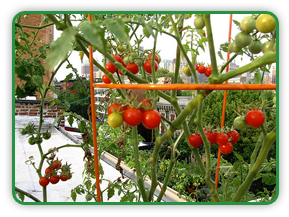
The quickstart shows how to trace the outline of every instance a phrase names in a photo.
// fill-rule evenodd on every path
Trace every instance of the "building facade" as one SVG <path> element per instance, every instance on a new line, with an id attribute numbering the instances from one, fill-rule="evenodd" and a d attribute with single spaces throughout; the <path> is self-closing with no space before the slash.
<path id="1" fill-rule="evenodd" d="M 39 54 L 38 49 L 39 47 L 52 41 L 53 39 L 53 25 L 51 25 L 44 28 L 40 29 L 34 41 L 36 49 L 32 51 L 33 55 Z M 41 14 L 30 14 L 27 16 L 21 15 L 21 25 L 34 26 L 40 26 L 43 18 Z M 51 72 L 47 71 L 46 70 L 44 78 L 43 76 L 44 85 L 45 83 L 46 85 L 49 81 L 51 76 Z M 17 86 L 21 86 L 24 82 L 19 79 L 15 73 L 15 91 L 17 87 Z M 31 28 L 27 28 L 23 27 L 23 31 L 24 31 L 33 36 L 33 32 L 37 31 L 36 30 Z M 25 58 L 29 58 L 31 54 L 23 54 L 21 57 Z M 47 94 L 47 98 L 51 98 L 52 97 L 52 93 L 50 90 Z M 41 59 L 40 59 L 43 66 L 45 64 L 45 60 Z M 18 39 L 18 35 L 16 35 L 15 37 L 16 41 Z M 34 37 L 29 37 L 30 41 Z M 24 41 L 20 41 L 20 44 L 24 43 Z M 39 99 L 39 94 L 37 94 L 37 99 Z M 42 23 L 43 26 L 46 23 Z"/>

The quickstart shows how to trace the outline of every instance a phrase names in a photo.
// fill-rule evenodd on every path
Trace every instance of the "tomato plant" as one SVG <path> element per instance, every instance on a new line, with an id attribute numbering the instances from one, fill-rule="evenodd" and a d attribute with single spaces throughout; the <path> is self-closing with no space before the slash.
<path id="1" fill-rule="evenodd" d="M 102 77 L 102 81 L 106 84 L 110 84 L 111 82 L 111 81 L 108 77 L 107 75 L 103 75 Z"/>
<path id="2" fill-rule="evenodd" d="M 262 126 L 265 120 L 265 116 L 263 112 L 261 110 L 253 109 L 254 110 L 250 110 L 246 115 L 246 121 L 249 126 L 254 127 L 258 127 Z"/>
<path id="3" fill-rule="evenodd" d="M 232 143 L 236 143 L 239 139 L 239 133 L 235 130 L 227 132 L 227 136 L 228 136 L 230 142 Z"/>
<path id="4" fill-rule="evenodd" d="M 111 113 L 108 117 L 107 121 L 110 126 L 114 128 L 116 128 L 122 125 L 123 121 L 123 116 L 121 114 L 113 112 L 114 113 Z"/>
<path id="5" fill-rule="evenodd" d="M 115 73 L 117 69 L 115 65 L 112 63 L 110 62 L 106 64 L 105 67 L 106 70 L 112 73 Z"/>
<path id="6" fill-rule="evenodd" d="M 223 133 L 218 133 L 216 136 L 216 141 L 219 145 L 223 145 L 227 144 L 228 140 L 229 139 L 227 134 Z"/>
<path id="7" fill-rule="evenodd" d="M 232 142 L 229 142 L 219 145 L 220 150 L 223 154 L 227 154 L 231 153 L 233 149 L 233 145 Z"/>
<path id="8" fill-rule="evenodd" d="M 188 141 L 189 141 L 189 143 L 192 147 L 197 148 L 202 145 L 203 142 L 201 136 L 198 134 L 191 134 Z"/>
<path id="9" fill-rule="evenodd" d="M 204 74 L 206 71 L 206 67 L 203 65 L 199 65 L 198 67 L 198 71 L 200 74 Z"/>
<path id="10" fill-rule="evenodd" d="M 60 169 L 62 165 L 61 160 L 60 162 L 57 158 L 57 160 L 54 160 L 53 163 L 53 168 L 54 170 L 59 169 Z"/>
<path id="11" fill-rule="evenodd" d="M 135 126 L 139 125 L 142 121 L 143 117 L 143 114 L 141 110 L 137 108 L 128 107 L 124 113 L 123 114 L 123 120 L 130 126 Z"/>
<path id="12" fill-rule="evenodd" d="M 39 184 L 44 187 L 46 187 L 49 183 L 49 179 L 45 177 L 41 177 L 39 180 Z"/>
<path id="13" fill-rule="evenodd" d="M 258 17 L 256 21 L 256 26 L 257 30 L 263 33 L 268 33 L 274 31 L 276 27 L 276 23 L 275 18 L 268 14 L 263 14 L 259 16 Z"/>
<path id="14" fill-rule="evenodd" d="M 139 69 L 138 65 L 135 63 L 129 63 L 126 65 L 126 69 L 130 71 L 131 73 L 136 74 L 138 73 Z"/>
<path id="15" fill-rule="evenodd" d="M 38 49 L 34 42 L 38 31 L 34 31 L 33 36 L 24 31 L 27 26 L 22 23 L 20 16 L 15 24 L 15 71 L 25 85 L 16 87 L 16 94 L 20 97 L 39 94 L 41 101 L 39 108 L 45 111 L 44 102 L 50 90 L 57 91 L 51 84 L 58 70 L 66 65 L 79 77 L 70 56 L 71 51 L 78 51 L 81 62 L 84 56 L 89 57 L 88 49 L 89 45 L 104 58 L 100 61 L 92 59 L 94 65 L 105 74 L 101 79 L 105 83 L 157 84 L 163 78 L 164 83 L 178 84 L 182 82 L 181 66 L 185 65 L 182 72 L 187 76 L 193 76 L 187 82 L 202 83 L 201 77 L 197 72 L 208 77 L 205 82 L 209 84 L 222 84 L 230 79 L 255 71 L 256 83 L 262 83 L 266 73 L 276 61 L 276 44 L 278 45 L 276 26 L 270 16 L 258 15 L 246 16 L 240 23 L 241 32 L 233 36 L 234 40 L 230 43 L 229 52 L 237 53 L 219 69 L 216 56 L 228 51 L 228 44 L 220 46 L 220 51 L 215 52 L 211 20 L 211 14 L 199 14 L 195 16 L 182 14 L 90 14 L 91 22 L 86 14 L 79 16 L 80 23 L 75 23 L 75 15 L 68 14 L 43 14 L 43 25 L 37 26 L 37 30 L 53 25 L 63 34 L 52 42 Z M 185 168 L 173 168 L 179 157 L 184 151 L 184 147 L 178 145 L 180 139 L 184 141 L 192 156 L 200 176 L 202 176 L 202 186 L 193 181 L 186 186 L 182 185 L 183 189 L 193 187 L 196 195 L 192 200 L 198 200 L 201 187 L 206 190 L 210 201 L 218 202 L 226 198 L 225 191 L 216 191 L 212 175 L 212 171 L 216 146 L 209 146 L 218 143 L 222 154 L 230 154 L 233 149 L 233 143 L 237 142 L 246 149 L 246 140 L 237 134 L 235 130 L 254 131 L 256 140 L 247 171 L 238 183 L 238 188 L 232 191 L 236 183 L 232 181 L 233 172 L 228 171 L 220 186 L 230 186 L 231 202 L 246 200 L 245 195 L 253 181 L 260 176 L 256 171 L 260 171 L 268 152 L 275 145 L 276 129 L 273 121 L 264 124 L 268 117 L 274 117 L 274 108 L 264 98 L 263 91 L 259 98 L 265 118 L 257 121 L 251 111 L 244 117 L 245 111 L 238 111 L 237 104 L 245 100 L 236 98 L 235 109 L 240 116 L 236 118 L 231 129 L 219 130 L 219 125 L 213 130 L 207 125 L 203 125 L 203 106 L 208 110 L 217 109 L 213 106 L 206 107 L 206 100 L 215 90 L 197 90 L 188 103 L 181 105 L 178 99 L 179 93 L 175 90 L 147 90 L 140 98 L 149 96 L 150 101 L 143 101 L 141 106 L 125 89 L 112 89 L 100 102 L 98 109 L 110 105 L 108 109 L 108 117 L 103 117 L 101 122 L 97 122 L 97 129 L 102 129 L 100 139 L 104 144 L 100 151 L 106 151 L 104 147 L 115 144 L 113 152 L 118 154 L 119 161 L 128 159 L 130 166 L 135 169 L 137 180 L 131 191 L 127 187 L 127 183 L 120 179 L 115 181 L 109 180 L 109 186 L 101 194 L 108 192 L 108 200 L 115 194 L 124 195 L 120 201 L 161 201 L 172 176 L 172 171 L 191 167 L 190 161 Z M 51 155 L 42 150 L 43 139 L 49 139 L 51 135 L 41 130 L 44 116 L 40 111 L 39 127 L 21 129 L 21 135 L 26 135 L 29 144 L 37 144 L 41 159 L 36 170 L 38 177 L 42 177 L 43 166 L 47 161 L 51 169 L 46 174 L 52 184 L 62 180 L 66 180 L 72 175 L 66 165 L 54 165 L 55 153 L 60 149 L 67 147 L 75 147 L 83 149 L 85 162 L 84 183 L 71 193 L 73 200 L 77 200 L 75 194 L 85 194 L 87 202 L 96 198 L 95 187 L 89 184 L 96 175 L 93 161 L 98 158 L 90 151 L 92 144 L 91 117 L 85 121 L 73 112 L 64 112 L 60 118 L 67 117 L 69 121 L 77 119 L 79 130 L 86 135 L 82 144 L 74 145 L 68 144 L 56 147 Z M 178 45 L 173 50 L 176 54 L 172 66 L 167 71 L 161 62 L 159 42 L 164 34 Z M 153 130 L 159 126 L 161 118 L 164 123 L 160 129 L 154 130 L 150 141 L 155 145 L 150 152 L 146 153 L 147 158 L 142 161 L 143 155 L 138 146 L 140 136 L 138 131 L 143 126 Z M 238 56 L 242 58 L 243 54 L 250 57 L 250 63 L 222 74 L 222 70 Z M 170 163 L 160 169 L 160 150 L 167 141 L 170 145 L 166 158 L 170 158 Z M 156 110 L 160 100 L 164 100 L 172 107 L 162 118 Z M 89 96 L 84 80 L 74 87 L 77 96 Z M 154 197 L 159 181 L 159 171 L 164 171 L 165 176 L 158 198 Z M 208 67 L 195 61 L 201 59 L 201 49 L 210 59 Z M 57 99 L 51 100 L 51 104 L 62 106 L 68 99 L 58 95 Z M 51 78 L 49 83 L 43 81 L 45 71 L 51 71 Z M 143 46 L 146 39 L 154 41 L 151 48 Z M 150 177 L 152 186 L 145 186 L 145 177 Z M 242 154 L 234 151 L 234 155 L 242 162 Z M 263 53 L 260 52 L 260 40 L 267 41 L 262 46 Z M 43 188 L 43 201 L 47 201 L 45 188 Z M 248 126 L 263 126 L 259 129 L 245 128 Z M 40 64 L 45 58 L 46 69 Z M 65 111 L 69 111 L 69 105 L 64 105 Z M 120 102 L 120 104 L 112 107 L 113 102 Z M 120 108 L 120 105 L 131 105 L 126 108 Z M 40 54 L 36 55 L 32 52 L 37 50 Z M 66 80 L 70 79 L 72 74 L 68 74 Z M 201 161 L 203 153 L 206 161 Z M 99 180 L 104 181 L 102 173 Z M 23 53 L 31 56 L 24 58 Z M 221 97 L 213 100 L 222 101 Z M 184 177 L 177 177 L 182 182 Z M 213 34 L 223 34 L 221 31 Z M 151 64 L 152 58 L 156 61 Z M 171 187 L 181 186 L 176 184 Z M 112 75 L 106 72 L 116 73 Z M 235 173 L 236 177 L 241 173 Z M 166 46 L 171 47 L 172 43 Z M 215 131 L 219 132 L 216 136 Z"/>
<path id="16" fill-rule="evenodd" d="M 57 184 L 59 182 L 60 178 L 57 174 L 57 176 L 54 176 L 52 173 L 49 179 L 50 183 L 55 184 Z"/>
<path id="17" fill-rule="evenodd" d="M 153 60 L 150 59 L 148 60 L 144 63 L 144 68 L 147 73 L 151 74 L 152 73 L 151 62 Z M 154 69 L 155 71 L 159 68 L 158 67 L 157 61 L 154 61 Z"/>
<path id="18" fill-rule="evenodd" d="M 142 123 L 147 129 L 154 129 L 158 127 L 161 122 L 161 117 L 158 111 L 154 110 L 147 110 L 143 112 L 143 116 Z"/>

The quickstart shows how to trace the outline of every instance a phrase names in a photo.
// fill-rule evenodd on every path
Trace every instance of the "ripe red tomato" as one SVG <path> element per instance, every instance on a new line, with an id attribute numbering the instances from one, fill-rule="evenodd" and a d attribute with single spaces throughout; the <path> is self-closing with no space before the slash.
<path id="1" fill-rule="evenodd" d="M 191 134 L 189 138 L 189 144 L 193 147 L 198 148 L 203 142 L 201 136 L 198 134 Z"/>
<path id="2" fill-rule="evenodd" d="M 204 73 L 206 77 L 208 77 L 212 74 L 212 70 L 211 66 L 208 66 L 205 71 Z"/>
<path id="3" fill-rule="evenodd" d="M 66 174 L 61 174 L 60 176 L 60 180 L 65 181 L 67 181 L 69 178 L 69 173 L 64 173 Z"/>
<path id="4" fill-rule="evenodd" d="M 57 184 L 59 182 L 60 178 L 59 176 L 55 176 L 51 175 L 49 180 L 51 180 L 49 181 L 53 184 Z"/>
<path id="5" fill-rule="evenodd" d="M 223 133 L 218 133 L 216 136 L 216 141 L 219 145 L 223 145 L 227 143 L 229 138 L 228 138 L 227 134 Z"/>
<path id="6" fill-rule="evenodd" d="M 145 109 L 140 108 L 141 111 L 143 112 L 146 110 L 144 109 L 149 110 L 153 109 L 152 108 L 152 104 L 148 99 L 144 99 L 139 102 L 142 103 L 142 107 L 145 108 Z"/>
<path id="7" fill-rule="evenodd" d="M 158 111 L 154 110 L 146 110 L 148 111 L 144 111 L 143 116 L 142 124 L 148 129 L 154 129 L 159 126 L 159 125 L 161 122 L 161 117 Z"/>
<path id="8" fill-rule="evenodd" d="M 121 60 L 122 65 L 125 67 L 126 65 L 124 63 L 124 58 L 126 57 L 122 57 Z"/>
<path id="9" fill-rule="evenodd" d="M 139 69 L 138 65 L 135 63 L 129 63 L 126 65 L 126 69 L 130 71 L 131 73 L 136 74 L 138 73 Z"/>
<path id="10" fill-rule="evenodd" d="M 209 131 L 205 131 L 205 134 L 207 138 L 211 145 L 214 145 L 212 144 L 216 143 L 216 134 L 213 132 Z"/>
<path id="11" fill-rule="evenodd" d="M 122 62 L 121 57 L 117 55 L 113 55 L 113 58 L 119 62 L 121 63 Z"/>
<path id="12" fill-rule="evenodd" d="M 199 65 L 198 68 L 198 72 L 201 74 L 205 73 L 206 69 L 207 68 L 203 65 Z"/>
<path id="13" fill-rule="evenodd" d="M 118 68 L 114 65 L 112 65 L 114 64 L 110 62 L 106 64 L 105 67 L 106 70 L 112 73 L 115 73 L 117 69 Z"/>
<path id="14" fill-rule="evenodd" d="M 117 70 L 120 75 L 124 75 L 120 70 L 119 68 L 118 70 Z M 124 67 L 125 67 L 125 66 L 124 65 Z"/>
<path id="15" fill-rule="evenodd" d="M 199 71 L 198 70 L 198 66 L 199 67 L 197 63 L 195 63 L 195 70 Z"/>
<path id="16" fill-rule="evenodd" d="M 119 110 L 119 112 L 125 111 L 127 108 L 127 106 L 122 107 L 121 106 L 121 105 L 117 103 L 113 103 L 108 107 L 107 112 L 109 116 L 112 112 L 114 112 L 118 111 L 118 108 Z M 119 109 L 120 106 L 121 108 Z"/>
<path id="17" fill-rule="evenodd" d="M 155 54 L 155 60 L 158 64 L 159 62 L 159 58 L 157 54 Z M 147 56 L 149 59 L 152 59 L 152 53 Z"/>
<path id="18" fill-rule="evenodd" d="M 61 161 L 57 160 L 54 160 L 53 163 L 53 169 L 57 169 L 61 168 L 62 164 Z"/>
<path id="19" fill-rule="evenodd" d="M 143 117 L 143 114 L 140 109 L 130 107 L 129 106 L 123 114 L 123 120 L 130 126 L 135 126 L 139 125 L 142 121 Z"/>
<path id="20" fill-rule="evenodd" d="M 226 142 L 228 143 L 219 146 L 220 150 L 223 154 L 228 154 L 232 152 L 233 148 L 233 144 L 230 142 Z"/>
<path id="21" fill-rule="evenodd" d="M 246 115 L 246 121 L 249 126 L 255 127 L 259 127 L 263 124 L 265 120 L 265 116 L 263 112 L 261 110 L 253 109 L 254 110 L 250 110 Z"/>
<path id="22" fill-rule="evenodd" d="M 45 174 L 48 174 L 52 172 L 52 169 L 48 167 L 47 169 L 46 167 Z"/>
<path id="23" fill-rule="evenodd" d="M 111 82 L 111 80 L 106 76 L 108 75 L 103 75 L 102 77 L 102 81 L 106 84 L 110 84 Z"/>
<path id="24" fill-rule="evenodd" d="M 232 130 L 234 131 L 227 132 L 227 134 L 230 141 L 230 137 L 231 139 L 230 143 L 231 142 L 232 143 L 236 143 L 239 139 L 239 134 L 236 130 Z"/>
<path id="25" fill-rule="evenodd" d="M 39 184 L 44 187 L 48 185 L 49 183 L 49 179 L 45 177 L 41 177 L 39 180 Z"/>
<path id="26" fill-rule="evenodd" d="M 144 67 L 145 71 L 151 74 L 152 73 L 151 62 L 153 60 L 150 59 L 148 60 L 144 63 Z M 154 63 L 154 67 L 155 71 L 158 69 L 158 65 L 156 60 Z"/>

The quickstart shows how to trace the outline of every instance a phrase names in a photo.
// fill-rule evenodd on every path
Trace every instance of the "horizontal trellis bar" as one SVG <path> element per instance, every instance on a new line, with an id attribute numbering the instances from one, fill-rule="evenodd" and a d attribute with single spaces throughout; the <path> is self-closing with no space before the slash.
<path id="1" fill-rule="evenodd" d="M 136 89 L 165 90 L 276 90 L 276 85 L 274 84 L 111 84 L 95 83 L 94 82 L 93 87 L 97 88 L 101 88 L 122 89 Z"/>

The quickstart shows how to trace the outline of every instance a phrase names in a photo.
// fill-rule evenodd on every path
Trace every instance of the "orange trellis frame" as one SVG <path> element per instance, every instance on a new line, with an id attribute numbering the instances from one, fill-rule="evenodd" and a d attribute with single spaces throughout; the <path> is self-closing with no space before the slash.
<path id="1" fill-rule="evenodd" d="M 93 83 L 94 79 L 93 74 L 93 53 L 92 48 L 93 47 L 89 46 L 89 51 L 90 73 L 90 88 L 91 100 L 92 120 L 96 120 L 95 115 L 95 105 L 94 88 L 100 88 L 123 89 L 139 89 L 162 90 L 224 90 L 224 95 L 222 115 L 221 126 L 222 128 L 224 125 L 226 98 L 227 90 L 276 90 L 276 84 L 228 84 L 227 81 L 223 84 L 103 84 Z M 97 137 L 96 122 L 92 122 L 93 134 L 94 153 L 95 167 L 96 184 L 97 196 L 97 202 L 101 202 L 101 194 L 99 178 L 99 166 L 97 142 Z M 215 180 L 216 184 L 216 191 L 217 189 L 218 183 L 219 169 L 221 153 L 219 148 L 218 153 L 217 167 Z M 230 42 L 231 34 L 232 18 L 232 14 L 230 14 L 229 37 L 228 42 Z M 229 60 L 230 54 L 228 51 L 227 57 L 227 61 Z M 91 15 L 89 14 L 87 19 L 91 21 Z M 229 69 L 229 64 L 226 68 L 227 73 Z"/>

